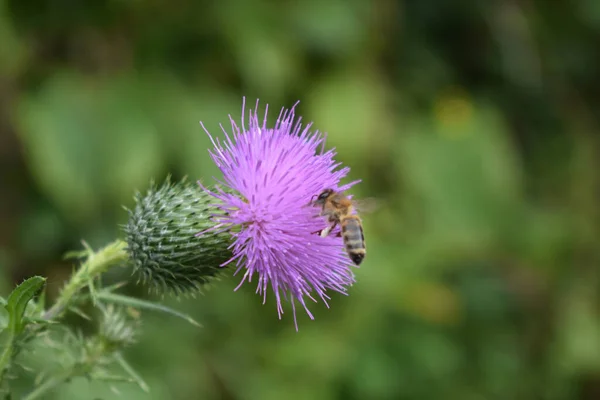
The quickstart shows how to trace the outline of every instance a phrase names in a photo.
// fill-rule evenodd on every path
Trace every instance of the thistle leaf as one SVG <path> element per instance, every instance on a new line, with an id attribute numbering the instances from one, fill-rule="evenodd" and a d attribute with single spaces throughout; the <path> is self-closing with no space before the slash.
<path id="1" fill-rule="evenodd" d="M 116 353 L 114 357 L 116 361 L 137 385 L 145 392 L 150 392 L 150 388 L 147 384 L 135 370 L 127 362 L 120 353 Z"/>
<path id="2" fill-rule="evenodd" d="M 28 279 L 14 289 L 9 296 L 6 306 L 9 316 L 9 329 L 16 335 L 22 332 L 25 324 L 23 318 L 27 305 L 31 299 L 40 292 L 44 285 L 46 280 L 45 278 L 39 276 L 35 276 Z"/>
<path id="3" fill-rule="evenodd" d="M 31 320 L 24 318 L 28 303 L 41 291 L 45 283 L 46 279 L 39 276 L 35 276 L 26 280 L 14 289 L 9 296 L 4 307 L 7 313 L 8 323 L 5 328 L 8 332 L 0 358 L 0 383 L 1 383 L 5 373 L 9 368 L 16 350 L 15 343 L 27 324 Z"/>
<path id="4" fill-rule="evenodd" d="M 203 327 L 190 316 L 173 309 L 164 305 L 140 299 L 104 291 L 97 294 L 98 299 L 103 301 L 122 305 L 140 309 L 162 312 L 181 318 L 198 327 Z"/>

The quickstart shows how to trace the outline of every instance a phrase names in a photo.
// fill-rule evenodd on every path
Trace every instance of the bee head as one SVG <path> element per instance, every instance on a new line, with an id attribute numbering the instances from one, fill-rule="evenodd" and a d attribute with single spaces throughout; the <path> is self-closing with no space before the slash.
<path id="1" fill-rule="evenodd" d="M 334 193 L 334 189 L 325 189 L 319 194 L 312 197 L 311 202 L 314 205 L 322 205 L 324 204 L 326 199 Z"/>

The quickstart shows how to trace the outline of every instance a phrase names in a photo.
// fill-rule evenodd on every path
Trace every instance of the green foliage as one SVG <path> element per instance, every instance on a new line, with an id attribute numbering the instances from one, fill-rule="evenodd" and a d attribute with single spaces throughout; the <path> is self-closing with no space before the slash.
<path id="1" fill-rule="evenodd" d="M 60 328 L 61 336 L 56 343 L 46 343 L 57 350 L 59 365 L 53 367 L 51 372 L 38 375 L 34 388 L 23 399 L 30 400 L 40 398 L 56 387 L 74 378 L 83 377 L 96 381 L 109 382 L 123 382 L 136 383 L 143 391 L 148 391 L 147 385 L 125 361 L 120 354 L 123 349 L 135 342 L 139 321 L 112 307 L 102 308 L 102 317 L 96 334 L 85 337 L 80 334 L 75 334 L 65 327 Z M 112 375 L 110 368 L 112 364 L 121 365 L 125 375 Z"/>
<path id="2" fill-rule="evenodd" d="M 7 332 L 0 356 L 0 385 L 4 386 L 6 394 L 10 397 L 14 392 L 4 383 L 4 378 L 13 367 L 15 357 L 23 349 L 33 351 L 39 345 L 54 350 L 54 365 L 46 368 L 49 372 L 38 374 L 29 392 L 23 399 L 31 400 L 45 396 L 58 386 L 78 377 L 85 377 L 92 381 L 121 382 L 135 383 L 145 391 L 149 391 L 149 387 L 123 357 L 121 352 L 136 341 L 139 328 L 139 310 L 144 309 L 162 312 L 180 317 L 198 326 L 192 318 L 171 308 L 140 299 L 112 293 L 123 285 L 102 287 L 100 276 L 114 266 L 127 261 L 124 242 L 118 240 L 96 252 L 84 243 L 85 250 L 68 253 L 65 258 L 83 259 L 82 265 L 72 275 L 53 306 L 45 312 L 43 300 L 29 307 L 33 297 L 39 293 L 47 280 L 38 276 L 30 278 L 17 287 L 2 304 L 5 315 L 0 314 L 0 333 Z M 94 335 L 84 335 L 81 330 L 74 330 L 62 321 L 69 310 L 88 320 L 94 320 L 80 309 L 88 300 L 101 315 Z M 117 365 L 125 375 L 113 374 L 110 369 Z M 37 322 L 34 328 L 25 334 L 25 328 L 32 322 Z M 116 308 L 113 304 L 119 304 L 128 308 Z M 82 292 L 84 288 L 88 289 L 87 293 Z"/>

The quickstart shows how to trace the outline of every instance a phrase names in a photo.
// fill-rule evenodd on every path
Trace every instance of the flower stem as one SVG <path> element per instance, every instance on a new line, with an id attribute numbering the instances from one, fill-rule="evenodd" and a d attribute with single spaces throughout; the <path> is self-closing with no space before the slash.
<path id="1" fill-rule="evenodd" d="M 4 374 L 7 369 L 7 365 L 9 364 L 13 354 L 14 349 L 13 351 L 14 333 L 9 331 L 9 335 L 6 341 L 6 345 L 5 345 L 1 355 L 0 356 L 0 384 L 2 384 L 4 378 Z"/>
<path id="2" fill-rule="evenodd" d="M 71 278 L 60 294 L 57 300 L 54 304 L 43 316 L 44 319 L 51 320 L 61 316 L 77 293 L 94 279 L 108 270 L 112 266 L 123 263 L 128 260 L 128 254 L 126 250 L 127 243 L 121 240 L 117 240 L 96 252 L 87 247 L 86 250 L 88 256 L 86 260 L 75 274 Z"/>

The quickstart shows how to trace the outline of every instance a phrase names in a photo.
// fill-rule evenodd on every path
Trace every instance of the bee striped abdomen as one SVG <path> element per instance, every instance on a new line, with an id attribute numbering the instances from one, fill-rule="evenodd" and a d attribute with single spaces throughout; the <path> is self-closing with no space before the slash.
<path id="1" fill-rule="evenodd" d="M 366 250 L 362 225 L 359 217 L 355 215 L 350 215 L 341 220 L 341 231 L 344 243 L 348 254 L 352 261 L 357 265 L 361 263 L 365 256 Z"/>

